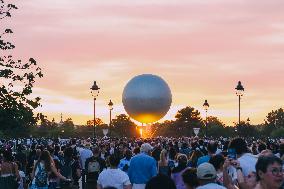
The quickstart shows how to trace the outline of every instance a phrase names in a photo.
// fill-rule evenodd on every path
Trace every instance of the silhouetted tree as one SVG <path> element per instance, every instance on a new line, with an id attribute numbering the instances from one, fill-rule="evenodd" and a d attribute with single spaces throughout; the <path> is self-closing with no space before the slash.
<path id="1" fill-rule="evenodd" d="M 213 137 L 228 136 L 228 130 L 225 126 L 225 124 L 220 121 L 217 117 L 209 116 L 207 119 L 207 133 L 210 138 L 210 136 Z M 206 129 L 203 129 L 203 133 L 204 131 Z"/>
<path id="2" fill-rule="evenodd" d="M 40 105 L 40 100 L 39 96 L 33 99 L 29 98 L 32 93 L 32 89 L 36 78 L 44 77 L 39 66 L 38 68 L 36 61 L 31 57 L 26 63 L 20 60 L 16 60 L 6 50 L 11 50 L 15 48 L 15 47 L 12 43 L 4 41 L 4 37 L 14 32 L 10 29 L 6 29 L 3 33 L 0 34 L 0 78 L 1 82 L 0 91 L 0 129 L 4 133 L 14 136 L 16 136 L 21 133 L 22 134 L 28 134 L 28 128 L 36 124 L 37 118 L 32 111 Z M 4 0 L 0 0 L 0 20 L 11 16 L 11 11 L 18 8 L 14 4 L 6 4 Z"/>
<path id="3" fill-rule="evenodd" d="M 265 127 L 263 127 L 263 134 L 267 136 L 269 136 L 272 132 L 273 131 L 282 128 L 284 128 L 284 113 L 282 108 L 281 108 L 277 110 L 273 110 L 267 114 L 265 122 Z"/>
<path id="4" fill-rule="evenodd" d="M 164 122 L 160 123 L 156 123 L 152 125 L 153 128 L 154 136 L 162 136 L 171 137 L 178 136 L 178 132 L 177 132 L 175 127 L 174 126 L 175 122 L 171 120 L 165 120 Z"/>
<path id="5" fill-rule="evenodd" d="M 96 124 L 95 122 L 96 126 L 100 126 L 100 125 L 104 124 L 103 120 L 100 118 L 96 118 Z M 94 120 L 88 120 L 87 122 L 87 126 L 93 127 L 94 125 Z"/>
<path id="6" fill-rule="evenodd" d="M 242 137 L 258 137 L 259 135 L 259 131 L 258 133 L 257 127 L 256 127 L 252 125 L 251 126 L 249 122 L 241 121 L 239 125 L 238 123 L 235 127 L 237 128 L 237 134 Z"/>
<path id="7" fill-rule="evenodd" d="M 124 114 L 119 114 L 121 115 L 117 115 L 115 119 L 112 119 L 112 124 L 113 128 L 112 131 L 112 136 L 116 136 L 114 135 L 128 137 L 133 137 L 137 136 L 136 125 L 135 123 L 131 121 L 130 117 Z"/>
<path id="8" fill-rule="evenodd" d="M 175 128 L 179 135 L 182 136 L 189 135 L 193 135 L 193 128 L 197 127 L 200 128 L 203 126 L 202 119 L 200 116 L 200 112 L 192 107 L 187 106 L 187 107 L 180 110 L 179 110 L 175 116 L 176 120 L 175 121 Z"/>

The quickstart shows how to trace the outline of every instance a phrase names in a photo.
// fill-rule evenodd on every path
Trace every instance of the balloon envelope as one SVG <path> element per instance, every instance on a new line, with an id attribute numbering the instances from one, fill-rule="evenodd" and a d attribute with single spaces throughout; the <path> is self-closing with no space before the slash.
<path id="1" fill-rule="evenodd" d="M 170 89 L 166 82 L 160 77 L 155 75 L 149 74 L 142 74 L 144 75 L 139 75 L 130 80 L 125 87 L 123 92 L 122 99 L 123 104 L 126 111 L 130 117 L 142 123 L 151 123 L 157 121 L 166 115 L 170 107 L 172 101 L 172 97 Z"/>

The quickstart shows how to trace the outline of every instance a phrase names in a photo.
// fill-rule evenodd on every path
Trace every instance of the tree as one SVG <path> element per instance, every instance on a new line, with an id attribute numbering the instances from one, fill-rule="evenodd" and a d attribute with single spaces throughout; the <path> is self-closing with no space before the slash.
<path id="1" fill-rule="evenodd" d="M 24 133 L 32 126 L 36 124 L 37 120 L 37 116 L 34 116 L 33 110 L 39 106 L 40 97 L 30 98 L 35 81 L 35 79 L 43 77 L 40 66 L 39 68 L 36 62 L 32 57 L 26 62 L 19 60 L 14 60 L 13 56 L 9 54 L 10 50 L 14 49 L 15 47 L 12 43 L 4 41 L 3 37 L 14 32 L 10 29 L 6 29 L 0 36 L 0 49 L 1 53 L 0 60 L 0 78 L 1 82 L 0 91 L 0 130 L 2 130 L 4 134 L 9 134 L 13 136 L 18 136 L 19 132 Z M 14 4 L 6 4 L 4 0 L 0 0 L 0 18 L 1 20 L 8 17 L 11 17 L 11 11 L 18 8 Z M 9 132 L 11 130 L 14 132 Z"/>
<path id="2" fill-rule="evenodd" d="M 207 127 L 208 136 L 217 137 L 223 136 L 227 136 L 227 130 L 224 123 L 221 122 L 217 117 L 209 116 L 207 119 L 207 125 L 208 129 Z"/>
<path id="3" fill-rule="evenodd" d="M 279 128 L 271 132 L 271 137 L 278 138 L 280 138 L 284 136 L 284 127 L 280 128 Z"/>
<path id="4" fill-rule="evenodd" d="M 176 130 L 175 126 L 175 122 L 172 120 L 165 120 L 164 122 L 160 123 L 158 123 L 158 122 L 152 125 L 153 130 L 154 134 L 153 136 L 161 136 L 172 137 L 179 136 L 179 134 Z"/>
<path id="5" fill-rule="evenodd" d="M 75 126 L 71 118 L 67 118 L 60 127 L 62 137 L 63 136 L 74 136 Z"/>
<path id="6" fill-rule="evenodd" d="M 267 136 L 269 136 L 272 132 L 273 131 L 277 129 L 284 128 L 284 112 L 282 108 L 281 108 L 277 110 L 273 110 L 267 114 L 265 122 L 265 127 L 263 129 L 263 134 Z"/>
<path id="7" fill-rule="evenodd" d="M 132 137 L 137 136 L 136 127 L 135 123 L 131 121 L 130 117 L 124 114 L 119 114 L 121 115 L 117 115 L 115 119 L 112 119 L 112 125 L 113 127 L 112 132 L 112 136 L 119 135 L 117 136 Z"/>
<path id="8" fill-rule="evenodd" d="M 238 124 L 236 125 L 237 133 L 239 136 L 246 137 L 258 137 L 259 135 L 259 131 L 258 133 L 257 127 L 254 126 L 249 123 L 250 122 L 241 121 L 240 124 Z"/>
<path id="9" fill-rule="evenodd" d="M 103 120 L 99 118 L 96 118 L 96 123 L 95 121 L 96 126 L 98 126 L 104 124 Z M 94 120 L 88 120 L 87 122 L 87 126 L 93 127 L 94 125 Z"/>
<path id="10" fill-rule="evenodd" d="M 175 119 L 175 124 L 176 130 L 178 130 L 179 135 L 192 135 L 193 133 L 193 128 L 197 127 L 201 128 L 203 124 L 202 122 L 202 118 L 200 117 L 200 113 L 199 111 L 194 109 L 193 107 L 187 106 L 187 107 L 180 110 L 179 110 L 175 116 L 176 120 Z"/>

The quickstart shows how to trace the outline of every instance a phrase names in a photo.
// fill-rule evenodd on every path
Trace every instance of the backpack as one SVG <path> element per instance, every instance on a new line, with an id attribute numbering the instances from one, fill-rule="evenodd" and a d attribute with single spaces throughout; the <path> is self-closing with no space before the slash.
<path id="1" fill-rule="evenodd" d="M 98 161 L 94 160 L 95 161 L 90 161 L 88 164 L 88 171 L 87 169 L 88 173 L 94 173 L 95 172 L 99 173 L 100 171 L 100 165 Z"/>
<path id="2" fill-rule="evenodd" d="M 73 178 L 72 175 L 72 171 L 73 173 L 72 168 L 73 163 L 74 165 L 74 160 L 66 161 L 67 160 L 63 160 L 59 163 L 61 163 L 61 167 L 60 171 L 61 175 L 62 175 L 68 179 L 72 179 Z"/>
<path id="3" fill-rule="evenodd" d="M 39 164 L 38 162 L 37 167 L 39 170 L 35 177 L 35 185 L 39 187 L 42 187 L 47 186 L 48 173 L 41 167 L 40 162 Z"/>
<path id="4" fill-rule="evenodd" d="M 73 182 L 72 169 L 74 162 L 74 160 L 68 160 L 70 161 L 63 160 L 59 163 L 61 163 L 61 167 L 60 171 L 61 175 L 68 179 L 71 179 L 71 182 L 65 181 L 61 181 L 60 184 L 61 188 L 66 189 L 64 188 L 68 189 L 66 188 L 72 188 Z"/>
<path id="5" fill-rule="evenodd" d="M 98 176 L 100 172 L 100 167 L 101 167 L 99 162 L 96 160 L 92 160 L 94 161 L 90 161 L 87 166 L 87 170 L 86 170 L 87 172 L 86 177 L 87 175 L 86 180 L 88 182 L 96 182 L 98 178 Z"/>

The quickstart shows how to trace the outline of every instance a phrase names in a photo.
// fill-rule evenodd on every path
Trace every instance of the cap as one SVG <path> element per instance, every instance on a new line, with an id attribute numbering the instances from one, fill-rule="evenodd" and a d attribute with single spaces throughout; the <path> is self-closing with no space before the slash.
<path id="1" fill-rule="evenodd" d="M 198 179 L 200 179 L 207 180 L 216 178 L 216 171 L 213 165 L 209 163 L 204 163 L 200 164 L 197 168 L 197 175 Z"/>

